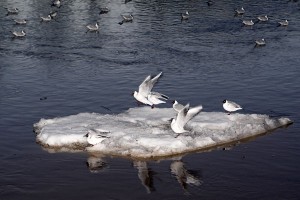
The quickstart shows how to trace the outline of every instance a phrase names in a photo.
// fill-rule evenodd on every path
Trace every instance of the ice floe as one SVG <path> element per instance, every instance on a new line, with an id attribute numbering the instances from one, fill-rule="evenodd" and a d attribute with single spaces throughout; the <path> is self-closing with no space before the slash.
<path id="1" fill-rule="evenodd" d="M 176 116 L 177 113 L 171 108 L 160 108 L 141 107 L 137 108 L 131 108 L 124 113 L 116 114 L 81 113 L 74 115 L 49 119 L 42 119 L 33 126 L 36 133 L 36 139 L 43 147 L 52 148 L 60 148 L 73 150 L 79 149 L 83 149 L 90 152 L 99 152 L 103 154 L 141 158 L 147 158 L 174 155 L 213 147 L 259 135 L 292 123 L 290 119 L 284 117 L 280 118 L 272 118 L 267 115 L 255 114 L 236 114 L 227 115 L 227 113 L 217 112 L 202 112 L 199 114 L 188 123 L 186 128 L 191 131 L 180 135 L 176 138 L 174 133 L 170 127 L 170 119 Z M 86 135 L 90 132 L 98 132 L 106 135 L 94 145 L 88 144 Z"/>

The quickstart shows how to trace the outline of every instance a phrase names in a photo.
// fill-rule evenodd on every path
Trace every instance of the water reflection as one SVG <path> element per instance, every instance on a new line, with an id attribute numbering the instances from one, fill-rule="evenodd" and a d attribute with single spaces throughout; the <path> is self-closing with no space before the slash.
<path id="1" fill-rule="evenodd" d="M 196 171 L 188 170 L 186 167 L 184 162 L 180 160 L 176 160 L 172 162 L 170 166 L 171 173 L 175 176 L 177 180 L 184 190 L 187 190 L 187 187 L 188 185 L 199 186 L 203 183 L 200 179 L 199 173 Z"/>
<path id="2" fill-rule="evenodd" d="M 142 185 L 146 188 L 147 193 L 152 193 L 150 192 L 155 191 L 153 184 L 153 174 L 154 174 L 152 170 L 147 166 L 147 162 L 143 161 L 133 161 L 133 165 L 137 170 L 138 168 L 138 176 L 141 181 Z"/>
<path id="3" fill-rule="evenodd" d="M 86 164 L 88 168 L 91 173 L 98 173 L 102 171 L 106 168 L 108 167 L 108 165 L 104 159 L 104 156 L 100 155 L 96 156 L 97 155 L 89 155 L 89 157 L 87 159 Z"/>

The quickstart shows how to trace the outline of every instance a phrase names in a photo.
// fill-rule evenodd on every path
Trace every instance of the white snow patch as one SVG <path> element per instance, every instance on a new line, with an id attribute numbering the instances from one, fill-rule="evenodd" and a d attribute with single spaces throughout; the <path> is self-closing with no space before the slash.
<path id="1" fill-rule="evenodd" d="M 182 134 L 175 138 L 176 134 L 170 129 L 170 119 L 176 116 L 175 111 L 171 108 L 158 108 L 152 109 L 148 107 L 142 107 L 138 108 L 131 108 L 126 112 L 116 115 L 106 115 L 94 113 L 82 113 L 75 115 L 51 119 L 41 119 L 38 123 L 34 124 L 34 129 L 37 134 L 36 140 L 44 146 L 53 147 L 85 148 L 87 151 L 124 156 L 141 157 L 145 158 L 163 156 L 167 156 L 212 147 L 258 135 L 292 123 L 291 119 L 285 118 L 271 118 L 267 115 L 251 114 L 233 114 L 229 115 L 219 112 L 202 112 L 193 119 L 186 125 L 190 132 Z M 93 146 L 88 145 L 87 138 L 83 136 L 91 129 L 96 130 L 109 130 L 108 137 L 103 140 L 99 143 Z"/>

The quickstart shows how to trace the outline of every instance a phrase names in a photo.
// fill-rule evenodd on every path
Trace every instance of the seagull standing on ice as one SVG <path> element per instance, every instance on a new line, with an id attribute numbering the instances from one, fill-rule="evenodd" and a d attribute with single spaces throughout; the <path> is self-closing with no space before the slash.
<path id="1" fill-rule="evenodd" d="M 111 138 L 107 135 L 111 132 L 110 131 L 102 130 L 98 130 L 92 129 L 90 130 L 89 130 L 87 134 L 84 135 L 84 137 L 87 137 L 87 142 L 92 145 L 95 145 L 102 142 L 104 139 Z"/>
<path id="2" fill-rule="evenodd" d="M 153 78 L 152 79 L 150 75 L 146 77 L 146 79 L 139 85 L 139 89 L 137 93 L 137 91 L 132 92 L 134 97 L 137 101 L 147 105 L 149 105 L 153 108 L 155 104 L 166 103 L 163 101 L 159 99 L 167 100 L 168 98 L 167 96 L 156 92 L 151 92 L 152 89 L 154 85 L 162 75 L 162 72 L 161 72 Z"/>
<path id="3" fill-rule="evenodd" d="M 224 101 L 223 99 L 223 107 L 227 112 L 228 110 L 228 115 L 230 115 L 230 113 L 235 111 L 243 109 L 242 108 L 242 107 L 236 103 L 225 99 Z"/>
<path id="4" fill-rule="evenodd" d="M 187 104 L 183 109 L 179 111 L 175 119 L 174 117 L 171 122 L 171 129 L 176 133 L 178 133 L 177 137 L 182 133 L 188 132 L 188 131 L 184 129 L 184 126 L 193 118 L 198 114 L 200 113 L 203 108 L 201 105 L 196 107 L 192 108 L 189 107 L 189 104 Z"/>
<path id="5" fill-rule="evenodd" d="M 173 102 L 172 100 L 173 106 L 172 105 L 173 109 L 177 112 L 180 112 L 184 107 L 184 105 L 178 103 L 177 100 L 174 100 Z"/>

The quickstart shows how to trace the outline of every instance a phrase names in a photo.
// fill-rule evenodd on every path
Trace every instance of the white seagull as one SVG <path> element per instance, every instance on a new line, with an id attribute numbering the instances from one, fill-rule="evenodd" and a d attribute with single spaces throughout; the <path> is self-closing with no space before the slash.
<path id="1" fill-rule="evenodd" d="M 51 21 L 52 18 L 51 15 L 47 15 L 46 17 L 43 16 L 41 17 L 42 21 L 47 22 Z"/>
<path id="2" fill-rule="evenodd" d="M 169 98 L 169 97 L 163 94 L 156 92 L 150 92 L 147 97 L 148 100 L 154 105 L 160 104 L 162 103 L 166 103 L 166 99 L 167 101 Z M 165 101 L 163 101 L 164 99 Z"/>
<path id="3" fill-rule="evenodd" d="M 98 130 L 92 129 L 90 130 L 89 130 L 87 134 L 84 135 L 84 137 L 87 137 L 87 142 L 91 145 L 95 145 L 102 142 L 104 140 L 108 138 L 109 138 L 111 137 L 107 135 L 111 132 L 110 131 L 97 129 Z"/>
<path id="4" fill-rule="evenodd" d="M 15 19 L 13 20 L 17 23 L 15 24 L 24 25 L 27 23 L 27 20 L 25 19 Z"/>
<path id="5" fill-rule="evenodd" d="M 228 110 L 228 115 L 232 112 L 239 110 L 243 109 L 242 108 L 241 106 L 236 103 L 232 101 L 226 100 L 227 99 L 223 100 L 223 107 L 227 112 Z"/>
<path id="6" fill-rule="evenodd" d="M 289 23 L 288 20 L 286 20 L 278 22 L 280 26 L 288 26 Z"/>
<path id="7" fill-rule="evenodd" d="M 264 22 L 268 21 L 268 16 L 266 15 L 262 16 L 258 16 L 257 18 L 259 21 Z"/>
<path id="8" fill-rule="evenodd" d="M 19 10 L 18 8 L 7 8 L 7 9 L 8 14 L 7 12 L 8 16 L 10 14 L 18 14 Z"/>
<path id="9" fill-rule="evenodd" d="M 88 25 L 86 26 L 89 32 L 90 31 L 98 31 L 99 27 L 98 23 L 97 21 L 95 25 Z"/>
<path id="10" fill-rule="evenodd" d="M 255 24 L 254 23 L 252 20 L 243 20 L 242 23 L 247 26 L 251 26 Z"/>
<path id="11" fill-rule="evenodd" d="M 133 15 L 132 14 L 126 15 L 122 14 L 124 15 L 121 15 L 123 19 L 123 22 L 132 22 L 133 20 Z"/>
<path id="12" fill-rule="evenodd" d="M 20 31 L 14 31 L 11 33 L 15 36 L 13 37 L 22 37 L 26 36 L 26 34 L 24 30 Z"/>
<path id="13" fill-rule="evenodd" d="M 181 20 L 188 20 L 189 18 L 189 13 L 187 10 L 186 12 L 181 14 Z"/>
<path id="14" fill-rule="evenodd" d="M 244 8 L 242 7 L 235 10 L 235 11 L 237 15 L 243 15 L 245 12 Z"/>
<path id="15" fill-rule="evenodd" d="M 198 114 L 200 113 L 203 108 L 201 105 L 196 107 L 192 108 L 189 107 L 189 104 L 187 104 L 183 109 L 179 111 L 175 119 L 174 117 L 171 122 L 171 129 L 176 133 L 178 133 L 177 137 L 182 133 L 188 132 L 188 130 L 185 130 L 184 127 L 188 122 Z"/>
<path id="16" fill-rule="evenodd" d="M 168 99 L 166 95 L 160 94 L 161 93 L 151 92 L 151 91 L 154 85 L 162 75 L 162 72 L 161 72 L 153 78 L 152 79 L 150 75 L 146 77 L 146 79 L 139 85 L 139 89 L 137 93 L 137 91 L 132 92 L 134 97 L 137 101 L 147 105 L 153 106 L 155 104 L 161 103 L 157 100 L 159 100 L 159 97 L 161 97 L 164 99 Z M 147 98 L 151 97 L 150 98 L 150 99 Z"/>
<path id="17" fill-rule="evenodd" d="M 266 45 L 265 39 L 263 38 L 261 39 L 259 39 L 255 41 L 257 47 L 258 46 L 262 46 Z"/>
<path id="18" fill-rule="evenodd" d="M 177 100 L 173 100 L 175 101 L 172 101 L 173 105 L 174 106 L 172 106 L 175 111 L 177 112 L 181 111 L 184 107 L 184 105 L 178 103 Z"/>
<path id="19" fill-rule="evenodd" d="M 102 7 L 104 8 L 100 8 L 100 13 L 98 14 L 102 15 L 100 14 L 105 14 L 109 12 L 111 10 L 107 7 Z"/>

